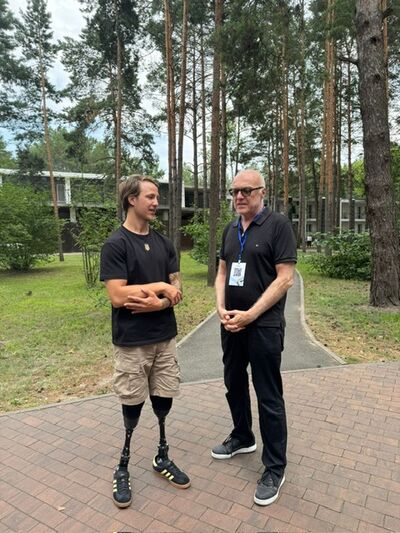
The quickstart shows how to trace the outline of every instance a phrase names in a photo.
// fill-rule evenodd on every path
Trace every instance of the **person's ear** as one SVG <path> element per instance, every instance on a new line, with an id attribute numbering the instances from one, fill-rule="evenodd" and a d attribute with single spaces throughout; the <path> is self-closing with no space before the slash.
<path id="1" fill-rule="evenodd" d="M 132 195 L 129 195 L 128 197 L 128 201 L 130 205 L 134 207 L 135 206 L 135 202 L 136 196 Z"/>

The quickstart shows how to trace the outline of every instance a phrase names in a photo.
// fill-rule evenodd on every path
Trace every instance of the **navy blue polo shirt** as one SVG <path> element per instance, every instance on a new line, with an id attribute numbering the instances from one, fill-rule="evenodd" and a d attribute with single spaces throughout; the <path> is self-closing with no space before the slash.
<path id="1" fill-rule="evenodd" d="M 229 286 L 229 280 L 232 263 L 238 261 L 240 250 L 240 244 L 238 236 L 238 229 L 239 217 L 227 226 L 223 233 L 220 258 L 226 262 L 227 272 L 225 287 L 225 309 L 230 310 L 234 309 L 247 310 L 256 302 L 266 289 L 276 278 L 277 274 L 275 265 L 282 263 L 297 263 L 297 257 L 296 242 L 290 220 L 285 216 L 272 211 L 267 206 L 251 223 L 246 230 L 247 237 L 240 261 L 246 264 L 244 283 L 243 287 Z M 255 321 L 255 325 L 260 326 L 279 327 L 285 325 L 284 310 L 286 299 L 286 295 L 272 307 L 266 311 Z"/>

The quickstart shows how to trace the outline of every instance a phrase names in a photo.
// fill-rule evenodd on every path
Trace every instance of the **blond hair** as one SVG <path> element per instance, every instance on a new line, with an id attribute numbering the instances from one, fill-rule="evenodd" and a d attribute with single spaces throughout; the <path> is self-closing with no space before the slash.
<path id="1" fill-rule="evenodd" d="M 133 196 L 138 197 L 141 191 L 141 182 L 149 182 L 154 184 L 158 189 L 158 183 L 154 179 L 149 176 L 134 174 L 135 175 L 128 176 L 125 180 L 120 182 L 119 187 L 119 196 L 120 202 L 125 212 L 127 212 L 130 205 L 129 202 L 129 196 Z"/>

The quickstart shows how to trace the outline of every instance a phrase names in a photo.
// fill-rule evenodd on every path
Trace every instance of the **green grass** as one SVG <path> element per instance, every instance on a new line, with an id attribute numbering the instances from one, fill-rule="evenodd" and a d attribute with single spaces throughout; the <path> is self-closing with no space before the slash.
<path id="1" fill-rule="evenodd" d="M 102 285 L 93 290 L 86 290 L 80 255 L 67 255 L 63 264 L 58 261 L 29 273 L 12 273 L 0 272 L 0 304 L 2 311 L 0 326 L 0 410 L 4 411 L 60 401 L 66 398 L 109 392 L 112 369 L 111 331 L 110 308 Z M 214 309 L 214 298 L 213 289 L 206 286 L 206 267 L 197 263 L 184 252 L 181 266 L 184 289 L 184 301 L 176 307 L 179 335 L 178 339 L 184 336 Z"/>
<path id="2" fill-rule="evenodd" d="M 34 406 L 111 391 L 112 361 L 110 309 L 103 285 L 88 291 L 85 286 L 80 255 L 67 255 L 64 263 L 56 262 L 28 273 L 15 274 L 0 272 L 0 304 L 1 308 L 0 335 L 0 412 Z M 305 302 L 307 321 L 318 340 L 349 362 L 365 362 L 400 359 L 400 312 L 372 308 L 368 306 L 369 283 L 326 278 L 312 271 L 306 259 L 301 256 L 298 266 L 305 283 Z M 181 265 L 185 299 L 175 308 L 178 322 L 179 339 L 186 335 L 214 309 L 214 291 L 206 285 L 206 266 L 196 263 L 184 252 Z"/>
<path id="3" fill-rule="evenodd" d="M 368 305 L 369 295 L 369 282 L 333 279 L 325 277 L 311 270 L 307 257 L 300 255 L 298 268 L 303 277 L 305 288 L 305 305 L 307 322 L 317 339 L 348 362 L 368 362 L 400 359 L 400 310 L 389 310 L 373 308 Z"/>

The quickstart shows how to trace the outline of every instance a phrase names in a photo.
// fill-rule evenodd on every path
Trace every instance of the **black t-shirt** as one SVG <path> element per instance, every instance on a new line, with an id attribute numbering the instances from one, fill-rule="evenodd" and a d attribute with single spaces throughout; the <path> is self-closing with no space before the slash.
<path id="1" fill-rule="evenodd" d="M 107 239 L 101 251 L 100 280 L 105 281 L 115 279 L 127 280 L 128 285 L 153 283 L 162 281 L 169 284 L 169 274 L 179 271 L 176 254 L 171 241 L 150 227 L 149 234 L 145 235 L 136 234 L 122 226 Z M 133 313 L 124 307 L 116 308 L 112 307 L 112 339 L 114 344 L 120 346 L 137 346 L 161 342 L 173 338 L 177 333 L 176 321 L 173 308 L 147 313 Z"/>
<path id="2" fill-rule="evenodd" d="M 230 310 L 234 309 L 247 310 L 256 302 L 266 289 L 277 277 L 275 265 L 281 263 L 290 263 L 297 262 L 296 243 L 290 221 L 283 215 L 274 212 L 265 207 L 262 212 L 250 225 L 246 231 L 247 237 L 240 261 L 246 264 L 244 283 L 242 287 L 229 285 L 229 281 L 232 263 L 238 261 L 240 250 L 240 246 L 238 234 L 238 218 L 224 229 L 220 258 L 226 262 L 227 270 L 225 289 L 225 309 Z M 255 322 L 256 326 L 285 326 L 284 311 L 286 295 L 269 309 L 259 316 Z"/>

